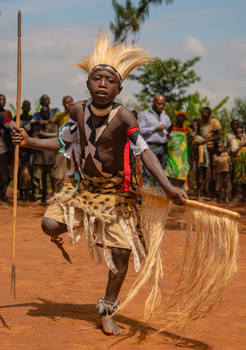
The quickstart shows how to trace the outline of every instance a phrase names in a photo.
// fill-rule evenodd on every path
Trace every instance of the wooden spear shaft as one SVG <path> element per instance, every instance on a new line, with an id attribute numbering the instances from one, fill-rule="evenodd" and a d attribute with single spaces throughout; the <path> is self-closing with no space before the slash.
<path id="1" fill-rule="evenodd" d="M 11 293 L 16 299 L 16 264 L 15 266 L 16 260 L 16 228 L 17 206 L 17 193 L 18 177 L 19 155 L 19 145 L 15 145 L 14 164 L 14 176 L 13 199 L 13 217 L 12 240 L 12 263 L 11 286 Z M 17 91 L 16 110 L 17 114 L 16 115 L 16 125 L 18 128 L 20 124 L 20 120 L 21 88 L 21 12 L 19 9 L 18 14 L 18 46 L 17 69 Z"/>

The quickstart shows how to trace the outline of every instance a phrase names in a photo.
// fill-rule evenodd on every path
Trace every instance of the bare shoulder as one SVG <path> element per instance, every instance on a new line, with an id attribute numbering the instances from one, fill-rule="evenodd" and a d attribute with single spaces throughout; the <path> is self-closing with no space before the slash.
<path id="1" fill-rule="evenodd" d="M 119 116 L 122 123 L 126 129 L 128 129 L 134 127 L 138 127 L 138 125 L 135 117 L 131 112 L 130 110 L 123 106 L 122 105 L 119 111 Z"/>
<path id="2" fill-rule="evenodd" d="M 70 114 L 70 118 L 74 120 L 74 121 L 78 121 L 79 118 L 83 112 L 83 102 L 85 101 L 77 101 L 79 102 L 75 102 L 71 110 Z"/>

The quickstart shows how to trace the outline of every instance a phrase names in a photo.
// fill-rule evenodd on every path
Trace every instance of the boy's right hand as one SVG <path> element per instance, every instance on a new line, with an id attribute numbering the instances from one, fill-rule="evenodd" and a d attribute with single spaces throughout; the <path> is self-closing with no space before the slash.
<path id="1" fill-rule="evenodd" d="M 21 128 L 17 128 L 14 124 L 12 130 L 11 134 L 12 142 L 14 145 L 14 146 L 18 145 L 22 147 L 28 146 L 27 145 L 27 141 L 29 137 L 25 129 Z"/>

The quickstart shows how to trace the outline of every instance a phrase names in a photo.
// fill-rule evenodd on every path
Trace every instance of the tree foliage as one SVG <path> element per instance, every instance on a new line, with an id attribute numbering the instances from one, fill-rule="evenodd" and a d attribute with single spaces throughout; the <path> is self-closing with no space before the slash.
<path id="1" fill-rule="evenodd" d="M 167 60 L 161 60 L 160 58 L 156 58 L 154 62 L 137 68 L 137 72 L 141 73 L 137 75 L 131 74 L 128 78 L 139 82 L 142 86 L 140 93 L 135 95 L 139 102 L 144 105 L 144 104 L 148 105 L 152 102 L 153 98 L 156 94 L 162 94 L 165 96 L 167 104 L 173 103 L 177 103 L 177 108 L 181 108 L 187 99 L 187 88 L 196 81 L 200 81 L 200 77 L 195 72 L 192 68 L 200 59 L 200 57 L 196 57 L 183 63 L 178 59 L 171 58 Z"/>
<path id="2" fill-rule="evenodd" d="M 239 119 L 241 123 L 242 123 L 244 128 L 246 128 L 246 98 L 236 98 L 234 101 L 234 105 L 232 109 L 233 118 L 235 119 Z"/>
<path id="3" fill-rule="evenodd" d="M 112 4 L 116 14 L 115 23 L 111 22 L 110 24 L 110 28 L 114 34 L 114 39 L 115 43 L 119 43 L 126 42 L 128 34 L 132 32 L 135 36 L 139 32 L 141 24 L 145 21 L 146 17 L 148 17 L 149 13 L 149 8 L 151 4 L 162 4 L 162 0 L 139 0 L 138 5 L 135 7 L 131 0 L 126 0 L 124 5 L 120 4 L 117 0 L 112 0 Z M 170 3 L 174 0 L 165 0 L 166 4 Z"/>

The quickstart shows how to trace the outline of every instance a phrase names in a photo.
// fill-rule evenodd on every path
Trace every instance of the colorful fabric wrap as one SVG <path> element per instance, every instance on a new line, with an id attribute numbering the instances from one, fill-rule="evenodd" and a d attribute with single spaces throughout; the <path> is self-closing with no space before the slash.
<path id="1" fill-rule="evenodd" d="M 164 171 L 167 177 L 174 179 L 183 180 L 187 179 L 190 166 L 188 161 L 189 149 L 187 129 L 182 130 L 177 128 L 173 128 L 172 137 L 168 144 L 168 151 L 167 162 L 166 167 Z"/>

